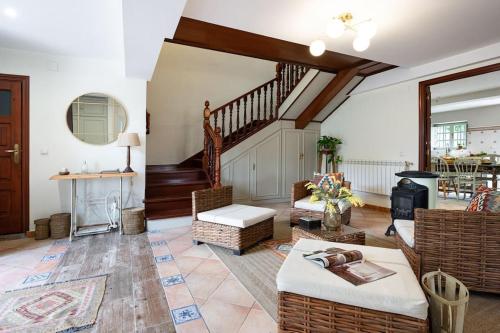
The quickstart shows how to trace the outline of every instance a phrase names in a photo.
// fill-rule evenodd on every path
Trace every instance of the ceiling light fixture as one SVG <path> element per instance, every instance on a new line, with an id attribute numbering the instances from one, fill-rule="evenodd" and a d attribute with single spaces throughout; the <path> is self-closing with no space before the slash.
<path id="1" fill-rule="evenodd" d="M 8 7 L 3 10 L 4 15 L 10 18 L 16 18 L 17 16 L 17 12 L 14 8 Z"/>
<path id="2" fill-rule="evenodd" d="M 377 31 L 377 26 L 373 20 L 369 19 L 359 22 L 354 22 L 353 16 L 350 12 L 346 12 L 332 19 L 328 24 L 326 30 L 327 35 L 332 38 L 338 38 L 342 36 L 346 30 L 350 30 L 356 33 L 357 35 L 353 42 L 353 49 L 358 52 L 366 51 L 370 45 L 370 39 L 374 37 Z M 310 46 L 311 55 L 318 56 L 324 53 L 325 47 L 325 43 L 320 40 L 314 40 Z M 323 49 L 319 46 L 322 45 Z"/>
<path id="3" fill-rule="evenodd" d="M 322 55 L 325 51 L 326 50 L 326 46 L 324 42 L 321 40 L 314 40 L 310 45 L 310 49 L 309 47 L 310 53 L 314 56 L 318 56 Z"/>

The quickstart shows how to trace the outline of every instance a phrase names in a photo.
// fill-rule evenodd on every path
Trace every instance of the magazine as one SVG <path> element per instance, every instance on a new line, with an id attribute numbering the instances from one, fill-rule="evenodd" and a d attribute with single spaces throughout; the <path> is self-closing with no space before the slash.
<path id="1" fill-rule="evenodd" d="M 323 251 L 317 251 L 307 254 L 303 254 L 304 258 L 330 271 L 340 277 L 356 286 L 375 281 L 394 274 L 397 272 L 382 267 L 364 259 L 362 254 L 360 251 L 356 250 L 347 251 L 339 248 L 329 248 Z"/>

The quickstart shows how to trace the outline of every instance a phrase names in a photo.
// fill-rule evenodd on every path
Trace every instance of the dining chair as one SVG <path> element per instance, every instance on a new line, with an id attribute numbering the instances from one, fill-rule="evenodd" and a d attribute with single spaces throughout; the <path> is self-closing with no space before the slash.
<path id="1" fill-rule="evenodd" d="M 445 200 L 447 197 L 449 191 L 454 191 L 458 198 L 458 190 L 456 180 L 456 172 L 450 172 L 449 166 L 447 161 L 440 157 L 433 157 L 431 161 L 433 167 L 433 171 L 439 175 L 438 182 L 438 193 L 441 188 Z M 454 190 L 450 187 L 453 186 Z"/>
<path id="2" fill-rule="evenodd" d="M 471 197 L 477 187 L 483 183 L 483 180 L 478 172 L 479 165 L 481 164 L 481 159 L 465 158 L 459 158 L 454 161 L 454 165 L 457 175 L 456 177 L 457 181 L 458 192 L 457 197 L 457 201 L 459 198 L 459 193 L 464 192 L 464 201 L 466 197 L 466 193 L 471 193 Z"/>

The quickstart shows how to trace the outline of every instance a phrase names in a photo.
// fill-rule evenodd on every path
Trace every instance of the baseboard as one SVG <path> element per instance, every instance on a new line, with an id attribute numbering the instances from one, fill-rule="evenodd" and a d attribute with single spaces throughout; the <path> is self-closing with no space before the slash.
<path id="1" fill-rule="evenodd" d="M 364 206 L 362 207 L 375 210 L 383 212 L 390 213 L 390 208 L 386 207 L 379 206 L 370 204 L 364 204 Z"/>

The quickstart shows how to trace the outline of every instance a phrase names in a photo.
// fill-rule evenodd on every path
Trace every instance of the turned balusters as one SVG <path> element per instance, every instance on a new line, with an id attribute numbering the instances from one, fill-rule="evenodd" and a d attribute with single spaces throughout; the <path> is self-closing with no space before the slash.
<path id="1" fill-rule="evenodd" d="M 233 119 L 233 103 L 230 103 L 229 106 L 229 142 L 232 143 L 233 132 L 232 131 L 233 125 L 232 127 Z"/>
<path id="2" fill-rule="evenodd" d="M 251 100 L 251 104 L 250 123 L 251 124 L 250 127 L 253 128 L 254 116 L 254 91 L 252 91 L 250 95 Z"/>
<path id="3" fill-rule="evenodd" d="M 237 105 L 236 116 L 236 136 L 237 138 L 240 130 L 240 100 L 237 100 L 236 105 Z"/>
<path id="4" fill-rule="evenodd" d="M 267 119 L 267 85 L 265 85 L 264 88 L 264 93 L 263 110 L 263 120 L 266 121 Z"/>
<path id="5" fill-rule="evenodd" d="M 222 115 L 222 135 L 221 135 L 224 140 L 225 134 L 225 117 L 226 109 L 224 106 L 221 111 Z"/>
<path id="6" fill-rule="evenodd" d="M 244 107 L 244 134 L 248 133 L 247 132 L 247 95 L 245 95 L 243 99 Z"/>

